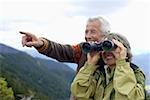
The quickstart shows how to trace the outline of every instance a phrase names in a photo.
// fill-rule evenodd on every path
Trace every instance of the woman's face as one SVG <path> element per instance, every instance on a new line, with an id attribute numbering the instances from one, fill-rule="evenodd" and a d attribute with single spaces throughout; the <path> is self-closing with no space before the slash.
<path id="1" fill-rule="evenodd" d="M 104 61 L 106 65 L 110 66 L 114 66 L 116 64 L 116 60 L 114 55 L 111 51 L 109 52 L 102 52 L 102 56 L 103 60 Z"/>
<path id="2" fill-rule="evenodd" d="M 107 51 L 102 51 L 102 55 L 103 61 L 104 61 L 106 65 L 111 66 L 115 66 L 116 64 L 116 60 L 119 59 L 115 57 L 118 55 L 119 56 L 121 49 L 117 47 L 117 48 L 111 51 L 105 52 Z"/>

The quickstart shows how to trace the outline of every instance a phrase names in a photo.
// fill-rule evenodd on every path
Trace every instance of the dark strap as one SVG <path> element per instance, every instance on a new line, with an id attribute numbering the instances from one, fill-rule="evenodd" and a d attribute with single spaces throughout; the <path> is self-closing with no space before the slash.
<path id="1" fill-rule="evenodd" d="M 115 96 L 115 89 L 113 88 L 110 95 L 110 100 L 114 100 Z"/>
<path id="2" fill-rule="evenodd" d="M 138 66 L 133 63 L 130 63 L 130 65 L 133 70 L 134 71 L 139 68 Z"/>

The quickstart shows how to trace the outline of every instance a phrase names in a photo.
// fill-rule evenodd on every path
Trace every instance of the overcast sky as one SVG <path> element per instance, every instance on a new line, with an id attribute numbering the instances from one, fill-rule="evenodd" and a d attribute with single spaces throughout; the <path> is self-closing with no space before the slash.
<path id="1" fill-rule="evenodd" d="M 111 32 L 115 32 L 120 33 L 127 37 L 131 45 L 134 54 L 139 54 L 143 53 L 150 52 L 150 45 L 149 47 L 150 39 L 150 4 L 149 0 L 0 0 L 0 43 L 4 43 L 11 46 L 22 50 L 28 48 L 23 48 L 21 44 L 21 36 L 18 31 L 25 31 L 33 33 L 39 36 L 45 37 L 56 42 L 67 44 L 75 44 L 84 41 L 84 33 L 86 21 L 89 17 L 96 16 L 102 16 L 110 22 L 111 26 Z"/>

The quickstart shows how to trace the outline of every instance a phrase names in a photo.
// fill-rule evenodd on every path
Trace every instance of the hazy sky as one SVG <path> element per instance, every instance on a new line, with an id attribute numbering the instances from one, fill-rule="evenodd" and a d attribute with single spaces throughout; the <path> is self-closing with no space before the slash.
<path id="1" fill-rule="evenodd" d="M 149 30 L 150 22 L 150 4 L 149 0 L 0 0 L 0 43 L 4 43 L 18 49 L 28 49 L 22 47 L 21 42 L 21 36 L 18 31 L 25 31 L 33 33 L 39 36 L 45 37 L 56 42 L 67 44 L 75 44 L 84 41 L 84 33 L 86 21 L 89 17 L 96 16 L 102 16 L 110 22 L 111 26 L 111 32 L 115 32 L 120 33 L 126 36 L 131 44 L 132 50 L 135 54 L 145 53 L 146 52 L 150 52 L 150 28 Z"/>

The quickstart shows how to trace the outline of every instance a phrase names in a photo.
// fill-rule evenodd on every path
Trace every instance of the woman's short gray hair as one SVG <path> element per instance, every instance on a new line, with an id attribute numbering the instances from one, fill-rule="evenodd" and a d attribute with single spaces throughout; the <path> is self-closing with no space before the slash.
<path id="1" fill-rule="evenodd" d="M 99 21 L 99 22 L 101 25 L 100 29 L 105 35 L 105 33 L 109 33 L 110 31 L 110 25 L 108 21 L 102 17 L 100 16 L 96 17 L 93 17 L 88 19 L 88 22 L 95 21 Z"/>
<path id="2" fill-rule="evenodd" d="M 131 51 L 131 47 L 129 42 L 126 37 L 121 34 L 115 33 L 110 33 L 104 36 L 106 37 L 103 38 L 106 38 L 110 40 L 115 39 L 122 43 L 127 49 L 127 57 L 126 61 L 131 62 L 132 60 L 132 56 L 133 56 Z"/>

